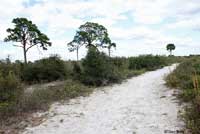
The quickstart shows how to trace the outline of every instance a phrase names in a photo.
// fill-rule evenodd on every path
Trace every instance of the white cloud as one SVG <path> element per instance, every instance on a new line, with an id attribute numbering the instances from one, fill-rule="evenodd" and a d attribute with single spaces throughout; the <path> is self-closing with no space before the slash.
<path id="1" fill-rule="evenodd" d="M 198 29 L 196 30 L 200 29 L 200 18 L 198 17 L 200 14 L 200 12 L 198 16 L 194 15 L 196 16 L 188 16 L 184 18 L 180 19 L 175 22 L 167 24 L 166 27 L 166 28 L 171 29 L 176 29 L 178 28 L 187 29 L 185 28 L 189 29 L 194 30 Z"/>
<path id="2" fill-rule="evenodd" d="M 167 0 L 163 1 L 159 0 L 89 0 L 82 0 L 36 0 L 36 3 L 31 5 L 30 0 L 2 0 L 0 7 L 0 41 L 6 36 L 6 28 L 11 27 L 12 26 L 11 22 L 14 17 L 27 17 L 33 21 L 41 30 L 51 38 L 53 45 L 49 50 L 42 55 L 36 56 L 38 55 L 36 47 L 30 53 L 29 58 L 33 60 L 54 53 L 59 53 L 64 59 L 65 57 L 74 59 L 75 55 L 67 52 L 66 43 L 71 40 L 74 35 L 71 31 L 75 31 L 79 26 L 87 21 L 97 22 L 103 25 L 107 28 L 112 39 L 119 45 L 116 54 L 125 55 L 123 56 L 131 55 L 135 48 L 140 53 L 150 52 L 161 53 L 165 53 L 165 44 L 172 42 L 178 45 L 177 52 L 179 54 L 194 52 L 189 46 L 193 46 L 198 47 L 198 41 L 192 37 L 165 34 L 172 30 L 178 30 L 178 28 L 186 29 L 185 34 L 187 34 L 187 30 L 199 29 L 200 25 L 200 21 L 199 17 L 200 13 L 200 5 L 199 0 Z M 4 54 L 10 52 L 5 48 L 1 47 Z M 85 56 L 85 49 L 83 48 L 80 55 Z M 129 27 L 123 27 L 124 23 L 130 23 Z M 18 49 L 15 51 L 10 51 L 14 56 Z M 158 28 L 154 28 L 153 26 L 158 26 Z M 183 49 L 178 50 L 179 47 Z M 16 59 L 20 57 L 21 56 L 17 56 Z M 135 44 L 133 45 L 127 45 L 129 44 Z M 185 52 L 179 52 L 183 50 Z"/>
<path id="3" fill-rule="evenodd" d="M 130 4 L 129 5 L 133 7 L 133 15 L 135 19 L 138 23 L 147 24 L 154 24 L 162 22 L 164 18 L 168 16 L 169 14 L 167 7 L 170 4 L 171 0 L 162 1 L 158 0 L 142 0 L 144 1 L 138 0 L 129 0 Z"/>

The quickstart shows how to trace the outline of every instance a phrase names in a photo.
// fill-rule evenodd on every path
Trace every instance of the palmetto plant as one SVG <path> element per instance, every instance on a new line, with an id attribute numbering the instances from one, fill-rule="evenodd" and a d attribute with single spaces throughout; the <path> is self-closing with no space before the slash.
<path id="1" fill-rule="evenodd" d="M 112 47 L 116 48 L 116 43 L 110 43 L 107 48 L 108 48 L 108 53 L 110 58 L 111 53 L 111 49 Z"/>
<path id="2" fill-rule="evenodd" d="M 172 55 L 172 51 L 175 50 L 176 46 L 175 48 L 175 45 L 170 43 L 170 45 L 169 43 L 166 47 L 167 51 L 171 52 L 170 53 L 170 57 Z"/>

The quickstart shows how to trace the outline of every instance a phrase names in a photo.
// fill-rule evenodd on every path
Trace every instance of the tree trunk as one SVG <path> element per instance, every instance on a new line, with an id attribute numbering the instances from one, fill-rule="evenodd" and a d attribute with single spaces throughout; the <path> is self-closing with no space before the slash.
<path id="1" fill-rule="evenodd" d="M 110 51 L 111 51 L 108 47 L 108 52 L 110 58 Z"/>
<path id="2" fill-rule="evenodd" d="M 79 59 L 79 54 L 78 56 L 79 50 L 79 49 L 78 47 L 76 51 L 77 53 L 77 62 Z"/>
<path id="3" fill-rule="evenodd" d="M 24 55 L 24 63 L 27 64 L 27 58 L 25 46 L 23 47 Z"/>
<path id="4" fill-rule="evenodd" d="M 172 50 L 170 50 L 170 56 L 172 56 Z"/>
<path id="5" fill-rule="evenodd" d="M 23 43 L 23 47 L 24 59 L 24 63 L 27 64 L 27 54 L 26 56 L 27 52 L 26 47 L 26 41 L 24 36 L 23 40 L 24 38 L 22 45 Z"/>

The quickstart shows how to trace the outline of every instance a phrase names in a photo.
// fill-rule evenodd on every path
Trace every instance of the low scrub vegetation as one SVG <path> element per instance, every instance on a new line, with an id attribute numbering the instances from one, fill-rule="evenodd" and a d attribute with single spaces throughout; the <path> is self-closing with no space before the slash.
<path id="1" fill-rule="evenodd" d="M 186 108 L 185 119 L 188 130 L 189 129 L 195 134 L 200 133 L 200 61 L 199 57 L 194 57 L 189 59 L 188 59 L 183 62 L 168 76 L 166 80 L 168 85 L 172 87 L 178 88 L 182 91 L 181 92 L 179 96 L 183 101 L 192 103 L 190 104 L 192 105 Z"/>
<path id="2" fill-rule="evenodd" d="M 21 84 L 17 77 L 11 72 L 10 72 L 6 75 L 0 74 L 0 117 L 5 116 L 5 114 L 10 113 L 12 113 L 13 109 L 15 109 L 16 104 L 20 101 L 21 96 L 23 95 L 23 89 Z"/>
<path id="3" fill-rule="evenodd" d="M 37 89 L 30 93 L 24 94 L 24 95 L 19 103 L 20 106 L 22 110 L 26 112 L 39 110 L 43 110 L 47 109 L 52 102 L 69 99 L 70 98 L 74 98 L 74 97 L 87 95 L 91 90 L 91 88 L 85 86 L 79 82 L 70 80 L 67 80 L 58 86 L 53 86 L 46 89 L 41 90 L 43 89 L 37 90 Z"/>
<path id="4" fill-rule="evenodd" d="M 16 88 L 17 87 L 9 89 L 13 91 L 8 93 L 9 97 L 7 97 L 7 94 L 3 94 L 5 99 L 4 100 L 0 100 L 0 128 L 1 132 L 9 130 L 9 133 L 15 133 L 11 131 L 14 130 L 14 132 L 17 128 L 18 130 L 23 129 L 27 126 L 26 125 L 22 126 L 20 124 L 21 121 L 26 119 L 31 116 L 30 114 L 34 112 L 41 111 L 46 111 L 53 102 L 58 101 L 65 100 L 79 96 L 85 96 L 89 94 L 92 90 L 93 89 L 86 86 L 85 86 L 79 82 L 70 80 L 67 80 L 63 81 L 63 84 L 53 86 L 46 89 L 39 89 L 41 90 L 36 89 L 31 92 L 22 92 L 20 87 L 20 91 L 18 93 Z M 6 86 L 11 85 L 12 81 L 9 85 L 7 81 L 6 84 L 0 86 Z M 17 81 L 13 80 L 14 82 L 13 87 L 14 85 L 16 86 L 16 82 Z M 2 94 L 2 87 L 1 87 L 0 91 Z M 0 79 L 0 84 L 2 84 L 2 82 Z M 16 91 L 12 90 L 12 89 L 15 89 Z"/>
<path id="5" fill-rule="evenodd" d="M 57 56 L 53 56 L 25 64 L 19 61 L 13 63 L 8 59 L 0 61 L 0 122 L 2 127 L 5 122 L 10 122 L 11 117 L 17 117 L 40 110 L 46 110 L 52 102 L 64 100 L 82 95 L 86 95 L 91 92 L 94 86 L 101 86 L 113 83 L 121 82 L 123 80 L 130 77 L 138 75 L 146 71 L 155 69 L 160 68 L 168 64 L 168 57 L 147 55 L 146 56 L 132 57 L 128 58 L 122 57 L 116 57 L 112 58 L 94 48 L 95 49 L 89 49 L 87 54 L 85 58 L 79 61 L 64 61 Z M 57 80 L 62 81 L 63 84 L 51 87 L 47 89 L 36 89 L 31 92 L 27 92 L 25 87 L 38 83 L 40 84 Z M 21 121 L 18 118 L 16 122 Z"/>
<path id="6" fill-rule="evenodd" d="M 137 70 L 140 69 L 144 69 L 144 68 L 148 70 L 154 70 L 158 68 L 160 68 L 167 65 L 168 64 L 166 59 L 168 58 L 164 56 L 159 56 L 147 55 L 143 55 L 139 57 L 133 57 L 129 58 L 129 69 L 133 69 Z"/>
<path id="7" fill-rule="evenodd" d="M 22 80 L 29 83 L 46 82 L 54 81 L 56 80 L 63 79 L 61 80 L 65 79 L 66 75 L 66 73 L 64 61 L 63 61 L 57 56 L 50 56 L 52 57 L 42 59 L 34 62 L 35 63 L 29 63 L 25 66 L 23 71 Z"/>
<path id="8" fill-rule="evenodd" d="M 111 58 L 104 53 L 103 52 L 99 52 L 97 49 L 93 48 L 89 50 L 87 55 L 84 60 L 83 58 L 82 65 L 82 70 L 81 72 L 81 67 L 77 68 L 75 65 L 76 69 L 79 73 L 82 72 L 80 77 L 82 82 L 87 85 L 93 85 L 97 86 L 106 85 L 110 83 L 114 83 L 122 81 L 122 80 L 142 73 L 146 71 L 153 70 L 160 68 L 167 65 L 167 57 L 161 56 L 146 55 L 137 57 L 126 58 L 124 57 L 119 57 Z"/>
<path id="9" fill-rule="evenodd" d="M 120 78 L 120 77 L 116 71 L 115 67 L 112 62 L 110 57 L 106 56 L 106 54 L 98 51 L 98 50 L 94 48 L 90 48 L 86 57 L 82 62 L 83 68 L 82 82 L 88 85 L 97 85 L 95 86 L 106 85 L 107 83 L 114 82 L 118 82 Z"/>

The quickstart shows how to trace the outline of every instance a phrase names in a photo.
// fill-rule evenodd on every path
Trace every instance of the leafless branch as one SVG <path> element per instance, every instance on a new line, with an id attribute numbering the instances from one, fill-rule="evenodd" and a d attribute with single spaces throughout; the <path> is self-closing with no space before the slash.
<path id="1" fill-rule="evenodd" d="M 17 45 L 12 44 L 14 45 L 12 46 L 18 47 L 22 47 L 23 49 L 23 46 Z"/>
<path id="2" fill-rule="evenodd" d="M 37 44 L 37 48 L 38 50 L 40 55 L 42 55 L 42 53 L 39 48 Z"/>
<path id="3" fill-rule="evenodd" d="M 26 52 L 31 48 L 34 46 L 38 45 L 36 44 L 32 45 L 30 45 L 26 50 Z"/>

